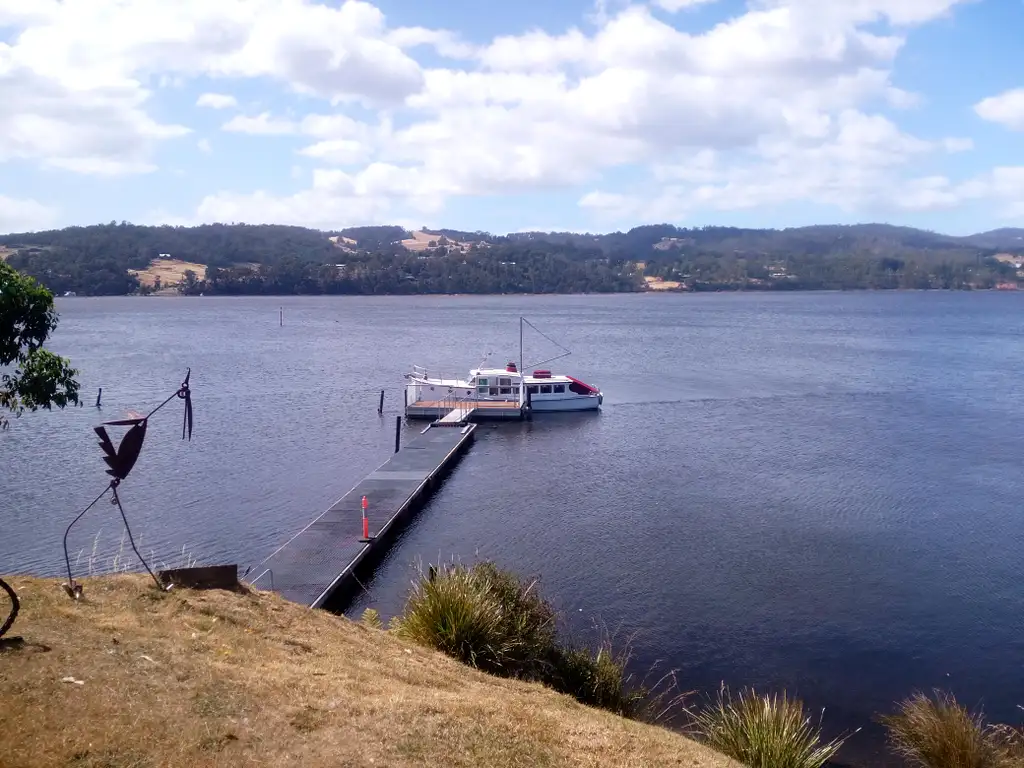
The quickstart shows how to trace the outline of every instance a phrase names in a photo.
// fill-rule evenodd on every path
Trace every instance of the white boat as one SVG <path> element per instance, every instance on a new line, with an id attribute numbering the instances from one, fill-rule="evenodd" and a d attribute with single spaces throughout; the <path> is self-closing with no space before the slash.
<path id="1" fill-rule="evenodd" d="M 412 373 L 406 374 L 407 383 L 406 406 L 422 405 L 439 409 L 477 406 L 482 411 L 496 408 L 521 409 L 527 404 L 533 412 L 564 412 L 597 410 L 603 402 L 603 395 L 599 389 L 571 376 L 552 373 L 549 369 L 539 367 L 528 373 L 511 360 L 504 368 L 480 367 L 470 371 L 467 378 L 430 376 L 425 368 L 414 365 Z M 529 322 L 520 317 L 520 358 L 522 361 L 522 325 Z"/>

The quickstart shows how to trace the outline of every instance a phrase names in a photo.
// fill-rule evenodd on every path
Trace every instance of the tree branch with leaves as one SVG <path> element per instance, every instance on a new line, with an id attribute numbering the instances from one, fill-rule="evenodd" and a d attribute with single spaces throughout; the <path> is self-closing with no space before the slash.
<path id="1" fill-rule="evenodd" d="M 27 410 L 62 408 L 70 404 L 78 404 L 78 384 L 74 377 L 78 374 L 66 360 L 42 348 L 58 321 L 52 294 L 33 279 L 20 273 L 0 260 L 0 371 L 0 429 L 8 425 L 7 412 L 17 416 Z M 8 583 L 0 579 L 0 590 L 6 594 L 11 604 L 6 619 L 0 622 L 0 636 L 4 635 L 13 624 L 19 609 L 18 595 Z"/>
<path id="2" fill-rule="evenodd" d="M 0 427 L 7 427 L 6 412 L 20 416 L 25 410 L 33 411 L 79 403 L 77 373 L 66 360 L 42 347 L 58 322 L 52 294 L 32 278 L 22 274 L 5 263 L 0 262 L 0 369 L 5 369 L 0 378 Z"/>

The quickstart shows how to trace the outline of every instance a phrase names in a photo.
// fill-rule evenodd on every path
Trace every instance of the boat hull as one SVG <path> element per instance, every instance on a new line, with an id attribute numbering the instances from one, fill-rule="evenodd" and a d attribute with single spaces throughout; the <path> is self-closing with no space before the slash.
<path id="1" fill-rule="evenodd" d="M 601 406 L 601 397 L 584 397 L 555 400 L 545 400 L 535 397 L 531 401 L 531 406 L 534 413 L 565 412 L 574 412 L 596 410 Z"/>

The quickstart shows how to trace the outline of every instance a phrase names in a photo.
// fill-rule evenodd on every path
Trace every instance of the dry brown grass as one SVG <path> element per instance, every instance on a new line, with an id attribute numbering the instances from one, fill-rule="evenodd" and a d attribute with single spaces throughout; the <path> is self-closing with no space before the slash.
<path id="1" fill-rule="evenodd" d="M 198 279 L 205 279 L 206 265 L 175 259 L 154 259 L 146 270 L 130 270 L 130 272 L 138 277 L 143 286 L 153 287 L 159 275 L 162 287 L 170 287 L 179 284 L 184 278 L 185 271 L 190 270 L 196 273 Z"/>
<path id="2" fill-rule="evenodd" d="M 411 238 L 405 239 L 401 241 L 401 245 L 410 251 L 422 251 L 428 248 L 430 242 L 439 240 L 440 235 L 433 235 L 420 231 L 414 231 Z"/>
<path id="3" fill-rule="evenodd" d="M 375 629 L 291 604 L 269 594 L 179 590 L 160 594 L 141 576 L 116 576 L 84 580 L 85 599 L 77 604 L 66 597 L 55 580 L 15 577 L 10 579 L 22 596 L 22 611 L 14 631 L 25 639 L 24 647 L 0 651 L 0 763 L 6 768 L 45 766 L 128 768 L 231 766 L 486 766 L 490 768 L 562 766 L 685 766 L 689 768 L 738 768 L 738 764 L 677 734 L 586 707 L 540 686 L 494 678 Z"/>
<path id="4" fill-rule="evenodd" d="M 680 288 L 682 284 L 677 281 L 667 281 L 661 278 L 648 276 L 644 278 L 647 290 L 675 290 Z"/>
<path id="5" fill-rule="evenodd" d="M 1005 726 L 993 726 L 987 723 L 982 713 L 969 710 L 958 702 L 952 694 L 936 690 L 931 696 L 917 693 L 899 703 L 897 713 L 880 719 L 888 729 L 890 742 L 895 752 L 904 758 L 908 765 L 924 768 L 1022 768 L 1024 764 L 1024 746 L 1019 732 Z"/>
<path id="6" fill-rule="evenodd" d="M 441 239 L 442 235 L 436 234 L 431 234 L 421 231 L 413 231 L 411 238 L 405 239 L 401 241 L 401 245 L 408 251 L 417 252 L 429 249 L 431 242 L 437 242 Z M 469 243 L 448 238 L 448 245 L 453 247 L 462 248 L 469 248 Z"/>

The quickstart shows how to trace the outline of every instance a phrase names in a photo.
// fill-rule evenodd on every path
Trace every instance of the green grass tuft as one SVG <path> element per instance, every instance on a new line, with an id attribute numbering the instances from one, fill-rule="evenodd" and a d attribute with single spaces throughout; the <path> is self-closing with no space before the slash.
<path id="1" fill-rule="evenodd" d="M 953 695 L 936 690 L 932 697 L 917 693 L 899 703 L 897 714 L 880 718 L 887 729 L 891 746 L 908 764 L 922 768 L 1021 768 L 1024 764 L 1024 745 L 1018 732 L 1005 726 L 989 726 L 981 712 L 972 712 L 958 703 Z"/>
<path id="2" fill-rule="evenodd" d="M 499 601 L 484 588 L 472 571 L 461 566 L 452 566 L 442 570 L 433 578 L 423 578 L 414 587 L 407 601 L 403 615 L 392 622 L 393 631 L 399 636 L 440 651 L 469 665 L 493 673 L 511 673 L 508 662 L 514 650 L 515 639 L 506 636 L 504 619 Z"/>
<path id="3" fill-rule="evenodd" d="M 367 627 L 375 629 L 382 629 L 383 627 L 382 621 L 378 611 L 372 608 L 366 608 L 361 617 L 361 622 Z"/>
<path id="4" fill-rule="evenodd" d="M 586 648 L 560 647 L 555 648 L 549 680 L 551 687 L 568 694 L 587 705 L 606 709 L 626 717 L 636 718 L 645 713 L 649 694 L 644 687 L 629 687 L 625 668 L 628 658 L 625 654 L 615 654 L 609 641 L 603 641 L 595 653 Z"/>
<path id="5" fill-rule="evenodd" d="M 742 690 L 735 699 L 723 685 L 716 699 L 691 714 L 694 721 L 694 729 L 710 746 L 752 768 L 820 768 L 836 755 L 843 742 L 843 738 L 822 744 L 820 724 L 813 723 L 800 700 L 781 694 L 760 695 L 749 689 Z"/>
<path id="6" fill-rule="evenodd" d="M 539 593 L 536 581 L 527 582 L 487 561 L 468 567 L 455 564 L 431 570 L 413 586 L 402 615 L 392 620 L 391 627 L 398 635 L 443 652 L 463 662 L 493 674 L 541 682 L 588 705 L 607 709 L 630 718 L 642 716 L 650 709 L 648 691 L 642 687 L 631 687 L 625 670 L 628 655 L 613 653 L 609 642 L 603 642 L 596 652 L 559 643 L 555 610 Z"/>

